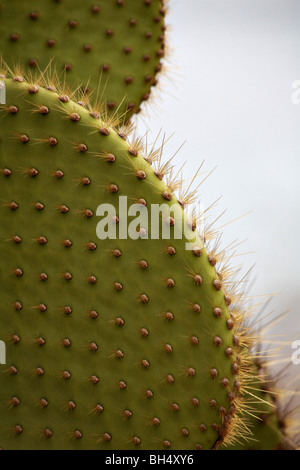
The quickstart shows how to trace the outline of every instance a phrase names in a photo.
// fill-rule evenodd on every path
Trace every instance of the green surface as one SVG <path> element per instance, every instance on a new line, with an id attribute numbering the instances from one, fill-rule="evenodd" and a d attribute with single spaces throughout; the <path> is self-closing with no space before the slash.
<path id="1" fill-rule="evenodd" d="M 8 449 L 162 449 L 170 445 L 170 449 L 210 449 L 226 437 L 235 406 L 228 394 L 233 391 L 237 400 L 239 395 L 234 386 L 237 376 L 233 371 L 239 348 L 234 340 L 235 329 L 228 328 L 230 313 L 225 301 L 223 289 L 215 289 L 214 282 L 218 277 L 204 247 L 200 257 L 185 249 L 186 239 L 174 240 L 172 227 L 170 239 L 99 240 L 95 232 L 100 218 L 96 214 L 100 203 L 116 203 L 118 196 L 127 196 L 132 203 L 143 197 L 148 204 L 175 204 L 174 220 L 179 221 L 183 210 L 174 197 L 169 203 L 161 196 L 167 188 L 141 154 L 133 158 L 130 152 L 131 146 L 113 130 L 91 117 L 87 110 L 73 102 L 61 103 L 55 93 L 7 78 L 7 104 L 0 107 L 0 239 L 1 253 L 0 276 L 0 336 L 7 346 L 7 365 L 0 365 L 0 448 Z M 115 162 L 110 163 L 102 156 L 109 153 L 115 155 Z M 137 170 L 146 172 L 146 180 L 137 178 Z M 112 184 L 118 185 L 118 193 L 111 193 L 108 188 Z M 167 254 L 168 246 L 176 247 L 176 255 Z M 140 269 L 140 260 L 147 260 L 148 269 Z M 202 284 L 195 283 L 193 275 L 201 275 Z M 40 399 L 47 399 L 48 407 L 40 406 Z M 81 117 L 79 121 L 71 121 L 74 112 Z M 84 217 L 87 209 L 93 211 L 93 217 Z M 95 412 L 97 404 L 103 406 L 103 413 Z M 63 378 L 64 370 L 72 374 L 68 380 Z M 201 307 L 201 312 L 192 311 L 195 303 Z M 84 176 L 90 179 L 90 185 L 82 184 Z M 174 287 L 168 287 L 168 278 L 176 282 Z M 68 207 L 68 213 L 60 213 L 61 206 Z M 148 329 L 148 337 L 141 334 L 141 328 Z M 221 309 L 221 316 L 213 314 L 216 307 Z M 167 320 L 166 312 L 172 312 L 173 320 Z M 70 348 L 63 345 L 65 338 L 71 342 Z M 64 173 L 62 179 L 55 176 L 58 170 Z M 71 240 L 72 246 L 66 247 L 63 240 Z M 98 283 L 92 284 L 89 276 L 95 276 Z M 225 354 L 228 347 L 232 348 L 233 356 Z M 91 318 L 90 311 L 98 312 L 97 318 Z M 125 410 L 130 410 L 132 417 L 124 417 Z M 96 249 L 89 250 L 89 243 L 97 244 Z M 40 237 L 47 239 L 46 245 L 39 243 Z M 121 250 L 121 256 L 113 256 L 116 249 Z M 77 406 L 73 409 L 67 408 L 70 401 Z M 43 205 L 43 210 L 37 210 L 36 202 Z M 152 398 L 146 397 L 148 389 L 153 392 Z M 36 111 L 48 108 L 47 115 Z M 176 380 L 168 384 L 168 374 Z M 72 279 L 65 279 L 65 273 L 71 273 Z M 72 313 L 65 313 L 65 307 L 71 307 Z M 224 387 L 223 378 L 228 378 L 228 385 Z M 127 383 L 124 391 L 119 381 Z M 88 149 L 80 153 L 83 143 Z M 41 377 L 37 372 L 39 367 L 44 373 Z M 125 322 L 118 327 L 119 317 Z M 110 135 L 102 135 L 105 127 Z M 144 294 L 149 302 L 141 302 Z M 39 337 L 47 342 L 39 345 Z M 93 375 L 100 380 L 93 384 Z M 216 345 L 218 336 L 223 344 Z M 54 137 L 58 145 L 51 146 Z"/>
<path id="2" fill-rule="evenodd" d="M 162 0 L 153 0 L 149 3 L 142 0 L 127 0 L 121 3 L 114 0 L 84 0 L 64 0 L 60 2 L 52 0 L 0 0 L 0 53 L 5 62 L 12 68 L 19 64 L 28 71 L 34 74 L 38 69 L 43 71 L 52 59 L 52 65 L 48 73 L 54 77 L 55 73 L 64 79 L 73 89 L 79 87 L 86 89 L 96 98 L 97 94 L 101 101 L 106 101 L 108 113 L 114 113 L 120 105 L 118 114 L 125 113 L 130 108 L 126 116 L 138 111 L 143 100 L 147 100 L 152 86 L 156 84 L 156 74 L 161 68 L 161 59 L 164 54 L 165 28 L 164 19 L 165 11 Z"/>

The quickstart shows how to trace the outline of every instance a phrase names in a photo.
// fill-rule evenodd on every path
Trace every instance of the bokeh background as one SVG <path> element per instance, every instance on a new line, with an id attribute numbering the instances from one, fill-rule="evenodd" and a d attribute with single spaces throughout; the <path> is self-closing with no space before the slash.
<path id="1" fill-rule="evenodd" d="M 154 141 L 160 130 L 168 136 L 173 135 L 165 147 L 165 158 L 172 156 L 185 141 L 184 146 L 173 160 L 179 167 L 185 160 L 184 175 L 186 180 L 192 178 L 199 165 L 204 161 L 203 171 L 209 172 L 217 167 L 201 187 L 199 193 L 202 205 L 207 207 L 222 195 L 218 205 L 211 213 L 211 221 L 227 210 L 215 226 L 221 226 L 247 213 L 249 214 L 223 228 L 222 247 L 236 241 L 244 242 L 238 247 L 238 252 L 246 254 L 236 258 L 236 265 L 242 264 L 242 276 L 253 266 L 248 284 L 249 302 L 265 304 L 271 294 L 275 294 L 262 315 L 270 313 L 267 321 L 286 311 L 290 312 L 271 333 L 281 340 L 288 340 L 285 355 L 292 354 L 291 339 L 300 339 L 300 215 L 300 105 L 292 103 L 293 83 L 300 78 L 300 0 L 170 0 L 168 17 L 169 31 L 169 52 L 166 67 L 167 72 L 153 101 L 138 117 L 137 122 L 139 135 L 148 131 L 148 141 Z M 293 375 L 300 374 L 300 365 L 290 368 Z"/>

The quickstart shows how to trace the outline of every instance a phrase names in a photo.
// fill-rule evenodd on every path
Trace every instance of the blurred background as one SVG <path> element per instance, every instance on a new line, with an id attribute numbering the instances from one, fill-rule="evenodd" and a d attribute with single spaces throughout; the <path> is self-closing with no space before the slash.
<path id="1" fill-rule="evenodd" d="M 186 160 L 183 173 L 186 180 L 192 178 L 200 164 L 204 161 L 202 169 L 207 174 L 216 168 L 199 190 L 202 207 L 208 207 L 221 196 L 217 206 L 210 212 L 211 222 L 226 210 L 215 226 L 219 227 L 246 214 L 245 216 L 222 228 L 222 248 L 236 241 L 242 242 L 237 251 L 245 254 L 235 259 L 237 265 L 242 264 L 241 276 L 253 267 L 247 287 L 251 303 L 265 303 L 271 294 L 276 294 L 265 308 L 263 315 L 271 313 L 266 322 L 284 312 L 290 312 L 272 331 L 278 340 L 288 340 L 285 355 L 292 356 L 291 342 L 295 339 L 300 340 L 300 250 L 299 245 L 300 221 L 300 104 L 293 103 L 294 84 L 300 77 L 300 0 L 170 0 L 167 21 L 169 25 L 169 53 L 166 65 L 167 74 L 160 80 L 160 87 L 150 105 L 137 118 L 138 134 L 148 133 L 148 141 L 154 141 L 160 130 L 171 138 L 165 146 L 165 159 L 169 158 L 186 142 L 174 159 L 177 168 Z M 292 375 L 300 374 L 300 365 L 290 367 Z"/>

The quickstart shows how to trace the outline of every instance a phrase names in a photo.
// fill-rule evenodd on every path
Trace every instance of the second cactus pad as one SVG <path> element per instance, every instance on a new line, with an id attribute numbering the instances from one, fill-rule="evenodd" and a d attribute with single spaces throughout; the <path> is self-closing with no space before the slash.
<path id="1" fill-rule="evenodd" d="M 0 335 L 6 346 L 6 364 L 0 365 L 0 449 L 212 449 L 237 436 L 243 427 L 239 413 L 243 405 L 244 377 L 248 378 L 247 364 L 239 345 L 239 326 L 233 314 L 233 303 L 225 291 L 212 259 L 199 236 L 192 249 L 187 250 L 186 243 L 195 235 L 181 204 L 144 157 L 136 143 L 130 144 L 124 135 L 98 119 L 84 107 L 70 100 L 66 94 L 59 94 L 16 75 L 2 78 L 2 88 L 6 87 L 6 103 L 1 105 L 0 122 L 0 214 L 1 218 L 0 239 Z M 152 208 L 164 204 L 159 220 L 162 228 L 171 230 L 168 237 L 157 236 L 145 219 L 137 222 L 138 209 L 147 209 L 150 223 L 153 217 Z M 186 227 L 185 236 L 175 238 L 175 230 L 181 225 Z M 118 233 L 118 237 L 104 235 L 103 226 Z M 130 208 L 128 213 L 119 205 L 126 200 Z"/>
<path id="2" fill-rule="evenodd" d="M 34 73 L 37 68 L 43 71 L 52 58 L 59 75 L 65 73 L 65 78 L 72 88 L 80 86 L 84 92 L 94 92 L 94 97 L 100 84 L 99 97 L 106 101 L 108 112 L 114 113 L 119 106 L 119 114 L 126 112 L 126 116 L 138 111 L 142 101 L 148 99 L 151 87 L 156 84 L 156 75 L 162 67 L 161 59 L 164 55 L 165 28 L 164 19 L 165 12 L 163 0 L 61 0 L 2 0 L 0 4 L 0 54 L 10 67 L 18 64 Z"/>

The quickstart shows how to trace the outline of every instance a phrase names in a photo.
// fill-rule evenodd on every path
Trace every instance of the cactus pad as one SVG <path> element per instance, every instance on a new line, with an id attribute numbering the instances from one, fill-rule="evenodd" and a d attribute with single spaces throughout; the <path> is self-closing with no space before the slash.
<path id="1" fill-rule="evenodd" d="M 94 92 L 95 96 L 100 83 L 101 100 L 106 102 L 108 113 L 114 113 L 118 108 L 118 114 L 126 113 L 126 117 L 139 110 L 141 102 L 149 98 L 151 87 L 157 84 L 156 74 L 161 70 L 165 47 L 165 10 L 163 0 L 107 0 L 103 1 L 55 0 L 2 0 L 0 4 L 0 53 L 10 67 L 19 64 L 28 71 L 44 70 L 52 58 L 60 76 L 65 73 L 65 80 L 72 88 L 80 86 L 85 93 Z"/>
<path id="2" fill-rule="evenodd" d="M 0 275 L 0 337 L 6 343 L 7 363 L 0 366 L 0 448 L 8 449 L 213 449 L 236 435 L 243 426 L 240 418 L 236 429 L 236 415 L 243 402 L 243 378 L 247 371 L 247 364 L 239 347 L 238 326 L 232 311 L 233 305 L 222 284 L 222 279 L 199 236 L 193 250 L 185 250 L 188 237 L 176 240 L 173 236 L 177 222 L 189 223 L 183 209 L 169 188 L 154 170 L 136 144 L 127 142 L 125 135 L 98 119 L 87 109 L 65 96 L 16 75 L 1 78 L 6 87 L 6 103 L 0 106 L 0 211 L 1 217 L 0 240 L 1 252 Z M 98 206 L 103 203 L 118 206 L 119 195 L 148 209 L 154 204 L 172 205 L 174 217 L 161 219 L 162 226 L 170 226 L 171 235 L 168 239 L 145 237 L 137 238 L 98 239 L 96 230 L 100 220 Z M 117 211 L 111 222 L 121 228 L 125 213 Z M 191 226 L 186 232 L 195 235 Z M 126 227 L 134 220 L 129 217 Z"/>

